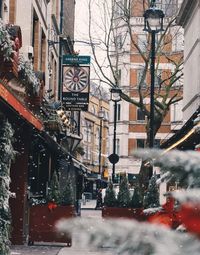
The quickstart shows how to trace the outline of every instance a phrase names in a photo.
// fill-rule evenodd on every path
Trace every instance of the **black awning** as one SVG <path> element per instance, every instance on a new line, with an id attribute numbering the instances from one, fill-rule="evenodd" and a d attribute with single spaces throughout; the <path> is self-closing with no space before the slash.
<path id="1" fill-rule="evenodd" d="M 194 126 L 194 121 L 197 117 L 200 112 L 200 107 L 199 107 L 190 118 L 183 126 L 183 127 L 179 130 L 171 137 L 166 141 L 161 144 L 160 147 L 162 149 L 167 149 L 171 147 L 172 146 L 174 146 L 174 148 L 184 150 L 193 150 L 198 143 L 200 142 L 199 137 L 200 139 L 200 135 L 198 133 L 194 132 L 192 132 L 192 130 L 195 125 Z M 177 142 L 177 146 L 176 144 Z"/>

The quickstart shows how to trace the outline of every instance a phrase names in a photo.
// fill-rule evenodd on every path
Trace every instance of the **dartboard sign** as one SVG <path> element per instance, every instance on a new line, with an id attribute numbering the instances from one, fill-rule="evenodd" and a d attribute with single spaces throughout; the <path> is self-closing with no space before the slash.
<path id="1" fill-rule="evenodd" d="M 66 107 L 70 108 L 71 109 L 80 108 L 80 110 L 84 110 L 88 107 L 85 106 L 88 105 L 89 101 L 89 73 L 90 67 L 88 66 L 63 66 L 63 81 L 62 96 L 62 100 Z"/>

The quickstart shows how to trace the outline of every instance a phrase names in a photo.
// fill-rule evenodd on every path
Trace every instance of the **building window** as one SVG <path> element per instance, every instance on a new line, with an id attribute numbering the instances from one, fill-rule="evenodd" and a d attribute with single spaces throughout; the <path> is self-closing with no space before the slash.
<path id="1" fill-rule="evenodd" d="M 119 155 L 120 155 L 120 139 L 116 139 L 116 154 Z"/>
<path id="2" fill-rule="evenodd" d="M 121 35 L 117 35 L 116 38 L 116 48 L 120 50 L 120 48 L 121 50 L 123 46 L 122 35 L 120 34 Z"/>
<path id="3" fill-rule="evenodd" d="M 146 34 L 138 34 L 138 46 L 142 52 L 146 52 L 147 48 L 147 38 Z"/>
<path id="4" fill-rule="evenodd" d="M 121 69 L 119 69 L 118 72 L 118 84 L 120 87 L 121 83 Z"/>
<path id="5" fill-rule="evenodd" d="M 92 139 L 93 132 L 92 131 L 92 126 L 89 126 L 88 129 L 88 134 L 87 139 L 88 137 L 88 142 L 91 143 Z"/>
<path id="6" fill-rule="evenodd" d="M 139 108 L 137 108 L 137 120 L 141 121 L 145 121 L 145 115 L 143 111 Z"/>
<path id="7" fill-rule="evenodd" d="M 105 116 L 104 118 L 105 122 L 107 120 L 109 120 L 109 113 L 107 112 L 105 112 Z"/>
<path id="8" fill-rule="evenodd" d="M 154 142 L 154 148 L 160 148 L 160 139 L 155 139 Z"/>
<path id="9" fill-rule="evenodd" d="M 171 106 L 171 122 L 177 122 L 182 120 L 182 101 L 178 102 L 177 102 L 172 105 Z"/>
<path id="10" fill-rule="evenodd" d="M 162 74 L 162 70 L 160 69 L 158 69 L 156 74 L 155 77 L 155 84 L 154 82 L 155 86 L 156 88 L 157 86 L 157 88 L 161 86 L 162 78 L 161 79 Z"/>
<path id="11" fill-rule="evenodd" d="M 144 69 L 138 69 L 137 72 L 137 86 L 139 86 L 142 79 L 143 73 L 144 73 Z M 146 76 L 144 80 L 144 81 L 141 85 L 142 88 L 145 88 L 146 86 Z"/>
<path id="12" fill-rule="evenodd" d="M 137 148 L 145 148 L 145 139 L 137 139 Z"/>
<path id="13" fill-rule="evenodd" d="M 84 143 L 84 149 L 85 153 L 84 155 L 84 159 L 89 160 L 91 160 L 91 157 L 92 145 L 94 141 L 95 143 L 94 138 L 93 130 L 94 126 L 94 123 L 90 121 L 86 120 L 85 119 L 84 134 L 84 139 L 83 137 Z"/>
<path id="14" fill-rule="evenodd" d="M 117 104 L 117 113 L 116 120 L 119 121 L 120 121 L 121 115 L 121 106 L 118 102 Z M 113 113 L 115 110 L 115 103 L 113 106 Z M 113 119 L 114 121 L 114 116 Z"/>
<path id="15" fill-rule="evenodd" d="M 91 108 L 91 114 L 92 112 L 95 116 L 96 112 L 95 107 L 93 104 Z"/>
<path id="16" fill-rule="evenodd" d="M 39 44 L 41 45 L 40 52 L 41 50 L 40 55 L 40 70 L 44 72 L 45 72 L 46 66 L 45 68 L 46 54 L 46 40 L 44 32 L 42 31 L 41 43 Z"/>
<path id="17" fill-rule="evenodd" d="M 178 0 L 157 0 L 156 4 L 157 8 L 162 9 L 165 15 L 165 16 L 169 17 L 175 15 L 177 13 L 178 7 Z"/>
<path id="18" fill-rule="evenodd" d="M 100 148 L 99 147 L 100 133 L 100 128 L 97 128 L 96 131 L 96 144 L 99 151 Z"/>
<path id="19" fill-rule="evenodd" d="M 124 15 L 125 9 L 125 0 L 117 0 L 119 1 L 115 1 L 114 9 L 115 17 L 119 17 Z"/>
<path id="20" fill-rule="evenodd" d="M 0 18 L 4 18 L 2 16 L 2 0 L 0 0 Z"/>
<path id="21" fill-rule="evenodd" d="M 121 113 L 121 105 L 119 104 L 117 104 L 117 121 L 121 120 L 120 119 Z"/>

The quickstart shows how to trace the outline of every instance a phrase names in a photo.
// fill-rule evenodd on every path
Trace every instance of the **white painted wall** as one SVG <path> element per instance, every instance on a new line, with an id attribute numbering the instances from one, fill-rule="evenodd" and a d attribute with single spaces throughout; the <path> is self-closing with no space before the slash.
<path id="1" fill-rule="evenodd" d="M 28 47 L 29 45 L 30 47 L 32 38 L 31 37 L 32 32 L 30 29 L 32 21 L 32 7 L 31 9 L 32 2 L 33 1 L 29 0 L 24 3 L 24 1 L 17 1 L 16 14 L 16 24 L 20 26 L 22 31 L 22 47 L 20 50 L 20 52 L 28 53 Z M 22 14 L 23 12 L 23 16 Z"/>
<path id="2" fill-rule="evenodd" d="M 200 74 L 199 70 L 200 56 L 200 25 L 199 27 L 200 21 L 200 9 L 199 5 L 196 5 L 196 9 L 191 16 L 185 27 L 185 38 L 184 61 L 184 86 L 183 113 L 184 119 L 189 119 L 191 116 L 200 105 Z"/>

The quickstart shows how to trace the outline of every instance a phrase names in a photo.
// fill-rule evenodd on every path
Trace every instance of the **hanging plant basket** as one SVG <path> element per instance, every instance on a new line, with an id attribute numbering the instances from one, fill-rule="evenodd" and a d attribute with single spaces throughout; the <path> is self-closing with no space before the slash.
<path id="1" fill-rule="evenodd" d="M 60 131 L 61 130 L 61 126 L 59 122 L 58 123 L 57 119 L 53 119 L 52 121 L 51 119 L 49 120 L 44 122 L 46 129 L 52 131 Z"/>

